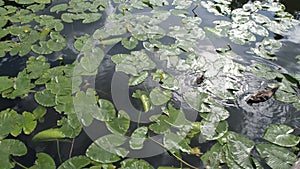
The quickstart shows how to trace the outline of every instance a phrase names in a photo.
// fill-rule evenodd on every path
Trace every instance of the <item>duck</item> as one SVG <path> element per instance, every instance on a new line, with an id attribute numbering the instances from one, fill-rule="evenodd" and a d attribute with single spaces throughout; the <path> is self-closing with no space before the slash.
<path id="1" fill-rule="evenodd" d="M 246 102 L 248 103 L 246 104 L 258 103 L 263 102 L 269 99 L 274 95 L 277 90 L 278 90 L 279 86 L 277 86 L 273 87 L 274 88 L 259 91 L 256 93 L 252 95 L 248 98 Z"/>

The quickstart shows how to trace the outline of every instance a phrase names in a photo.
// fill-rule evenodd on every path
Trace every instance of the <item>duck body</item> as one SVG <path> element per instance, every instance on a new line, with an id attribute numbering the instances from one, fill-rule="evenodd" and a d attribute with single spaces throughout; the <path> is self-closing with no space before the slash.
<path id="1" fill-rule="evenodd" d="M 249 104 L 256 103 L 264 102 L 265 101 L 269 99 L 274 95 L 277 90 L 278 90 L 279 86 L 275 86 L 275 87 L 270 89 L 258 91 L 258 92 L 252 95 L 248 98 L 246 102 Z"/>

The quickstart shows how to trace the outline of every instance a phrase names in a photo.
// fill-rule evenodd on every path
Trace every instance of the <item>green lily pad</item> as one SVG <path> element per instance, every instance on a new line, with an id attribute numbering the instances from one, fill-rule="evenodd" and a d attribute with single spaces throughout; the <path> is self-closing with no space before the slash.
<path id="1" fill-rule="evenodd" d="M 32 111 L 34 112 L 32 112 L 35 118 L 36 119 L 40 122 L 43 122 L 44 119 L 43 118 L 46 113 L 47 113 L 47 109 L 45 107 L 39 106 Z"/>
<path id="2" fill-rule="evenodd" d="M 140 99 L 140 102 L 141 100 L 143 106 L 144 112 L 148 112 L 151 108 L 151 104 L 147 93 L 145 91 L 137 90 L 132 94 L 132 97 L 139 99 Z"/>
<path id="3" fill-rule="evenodd" d="M 34 115 L 31 113 L 27 112 L 23 112 L 23 115 L 22 113 L 24 120 L 23 129 L 24 133 L 28 135 L 32 133 L 36 127 L 37 123 L 37 122 Z"/>
<path id="4" fill-rule="evenodd" d="M 36 57 L 30 56 L 32 57 L 29 57 L 26 63 L 27 64 L 26 69 L 27 74 L 29 74 L 29 78 L 32 79 L 36 79 L 40 77 L 46 70 L 50 68 L 50 64 L 46 62 L 46 58 L 44 56 L 40 56 Z"/>
<path id="5" fill-rule="evenodd" d="M 29 168 L 30 169 L 39 169 L 44 168 L 51 169 L 55 169 L 56 167 L 55 163 L 51 156 L 45 153 L 37 153 L 37 160 L 35 161 L 35 165 Z"/>
<path id="6" fill-rule="evenodd" d="M 121 147 L 120 146 L 124 144 L 127 138 L 121 135 L 110 134 L 99 138 L 90 145 L 86 152 L 86 155 L 93 160 L 98 162 L 105 163 L 109 163 L 118 161 L 120 159 L 119 155 L 120 156 L 124 158 L 129 152 L 129 151 Z"/>
<path id="7" fill-rule="evenodd" d="M 276 169 L 290 169 L 292 166 L 297 160 L 297 159 L 296 155 L 289 151 L 288 149 L 271 144 L 267 143 L 260 143 L 256 145 L 256 148 L 262 158 L 265 158 L 266 162 L 271 168 Z"/>
<path id="8" fill-rule="evenodd" d="M 32 141 L 52 141 L 54 140 L 66 138 L 65 134 L 58 128 L 50 128 L 52 129 L 48 129 L 41 131 L 35 135 L 34 136 L 32 139 Z"/>
<path id="9" fill-rule="evenodd" d="M 116 71 L 125 72 L 123 73 L 134 75 L 132 76 L 137 76 L 138 74 L 139 73 L 144 70 L 151 70 L 155 68 L 155 64 L 149 57 L 144 50 L 140 50 L 142 51 L 132 51 L 130 55 L 128 54 L 121 54 L 113 55 L 111 58 L 111 59 L 116 65 Z"/>
<path id="10" fill-rule="evenodd" d="M 209 98 L 208 94 L 204 93 L 196 92 L 187 92 L 183 94 L 183 97 L 184 99 L 190 107 L 200 112 L 205 112 L 207 111 L 207 107 L 206 103 L 209 103 Z"/>
<path id="11" fill-rule="evenodd" d="M 146 127 L 140 127 L 136 129 L 135 129 L 130 138 L 129 144 L 131 149 L 138 150 L 143 148 L 143 144 L 146 139 L 147 135 L 146 135 L 148 132 L 148 128 Z"/>
<path id="12" fill-rule="evenodd" d="M 107 125 L 108 131 L 109 129 L 112 133 L 117 134 L 125 135 L 129 128 L 130 124 L 130 118 L 128 114 L 125 111 L 121 110 L 118 112 L 118 116 L 110 121 L 106 122 L 106 127 Z"/>
<path id="13" fill-rule="evenodd" d="M 53 6 L 50 10 L 50 12 L 56 12 L 56 13 L 67 10 L 68 9 L 68 5 L 63 3 L 64 4 L 60 4 Z"/>
<path id="14" fill-rule="evenodd" d="M 166 103 L 170 100 L 172 96 L 171 91 L 167 90 L 162 91 L 159 87 L 155 87 L 157 88 L 152 89 L 149 96 L 150 96 L 151 102 L 155 105 L 161 105 Z"/>
<path id="15" fill-rule="evenodd" d="M 297 145 L 300 141 L 300 137 L 292 134 L 291 133 L 295 130 L 291 127 L 286 125 L 280 124 L 272 124 L 267 128 L 263 138 L 271 142 L 280 146 L 288 147 L 292 147 Z"/>
<path id="16" fill-rule="evenodd" d="M 148 162 L 142 159 L 127 159 L 121 162 L 121 166 L 120 169 L 130 169 L 128 168 L 133 169 L 154 169 Z"/>
<path id="17" fill-rule="evenodd" d="M 23 120 L 22 116 L 18 114 L 15 110 L 7 109 L 0 112 L 0 136 L 5 136 L 17 129 L 21 130 L 20 126 L 23 122 Z M 20 133 L 19 131 L 17 135 Z"/>
<path id="18" fill-rule="evenodd" d="M 14 85 L 13 80 L 13 79 L 10 78 L 6 76 L 1 76 L 0 79 L 0 92 L 1 92 L 10 88 L 13 87 L 13 83 Z"/>
<path id="19" fill-rule="evenodd" d="M 94 22 L 100 19 L 102 15 L 99 13 L 89 13 L 84 15 L 86 16 L 84 17 L 85 19 L 81 22 L 85 24 L 86 24 Z"/>
<path id="20" fill-rule="evenodd" d="M 224 156 L 224 152 L 222 150 L 222 145 L 219 143 L 215 143 L 210 149 L 210 150 L 203 154 L 200 159 L 201 159 L 205 167 L 219 168 L 221 164 L 222 160 Z"/>
<path id="21" fill-rule="evenodd" d="M 61 164 L 58 168 L 59 169 L 63 169 L 78 168 L 83 168 L 90 164 L 91 162 L 91 160 L 85 156 L 76 156 L 74 157 L 73 157 L 67 160 Z"/>
<path id="22" fill-rule="evenodd" d="M 31 46 L 32 51 L 39 54 L 51 54 L 53 51 L 52 50 L 48 48 L 47 43 L 46 41 L 41 41 L 40 40 L 39 45 L 35 44 Z"/>
<path id="23" fill-rule="evenodd" d="M 89 88 L 86 92 L 81 91 L 76 94 L 76 97 L 73 98 L 74 103 L 75 111 L 78 116 L 78 118 L 84 126 L 88 126 L 92 123 L 93 119 L 94 116 L 98 117 L 99 115 L 102 119 L 102 114 L 99 113 L 99 108 L 97 105 L 97 97 L 95 96 L 95 92 L 94 90 Z"/>
<path id="24" fill-rule="evenodd" d="M 252 164 L 251 153 L 255 143 L 251 140 L 239 134 L 230 131 L 223 137 L 219 139 L 219 142 L 224 145 L 225 143 L 225 147 L 222 149 L 225 149 L 225 157 L 227 161 L 227 163 L 229 167 L 240 166 L 244 168 L 253 168 Z"/>
<path id="25" fill-rule="evenodd" d="M 0 161 L 1 165 L 0 167 L 1 169 L 14 168 L 15 165 L 16 164 L 10 161 L 10 157 L 11 155 L 16 156 L 21 156 L 26 154 L 27 153 L 27 149 L 24 143 L 18 140 L 10 139 L 0 140 Z"/>
<path id="26" fill-rule="evenodd" d="M 55 94 L 51 93 L 51 91 L 49 90 L 42 90 L 44 91 L 40 91 L 36 93 L 35 93 L 34 97 L 36 101 L 36 102 L 43 106 L 48 107 L 55 106 L 56 104 L 56 98 Z"/>
<path id="27" fill-rule="evenodd" d="M 123 38 L 121 42 L 122 42 L 122 44 L 126 49 L 130 50 L 134 49 L 137 45 L 138 44 L 138 40 L 137 39 L 133 37 L 128 37 L 130 38 Z"/>
<path id="28" fill-rule="evenodd" d="M 142 72 L 137 75 L 139 76 L 134 76 L 129 79 L 129 86 L 135 86 L 140 84 L 144 82 L 144 80 L 145 80 L 147 79 L 149 74 L 147 73 L 149 72 Z"/>
<path id="29" fill-rule="evenodd" d="M 170 152 L 175 153 L 178 149 L 182 151 L 182 152 L 189 153 L 191 152 L 191 148 L 183 137 L 177 134 L 173 133 L 165 133 L 163 141 L 164 145 Z"/>

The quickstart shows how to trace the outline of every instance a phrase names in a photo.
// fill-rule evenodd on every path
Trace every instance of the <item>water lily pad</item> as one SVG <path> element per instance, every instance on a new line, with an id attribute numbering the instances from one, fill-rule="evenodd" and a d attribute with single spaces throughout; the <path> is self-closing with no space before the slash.
<path id="1" fill-rule="evenodd" d="M 152 90 L 151 91 L 149 97 L 150 95 L 151 102 L 155 105 L 161 105 L 166 103 L 171 99 L 172 95 L 170 91 L 169 90 L 165 90 L 163 91 L 158 87 L 157 87 Z"/>
<path id="2" fill-rule="evenodd" d="M 280 124 L 274 124 L 272 125 L 271 125 L 267 128 L 263 138 L 271 142 L 280 146 L 289 147 L 295 146 L 299 143 L 300 139 L 300 137 L 292 134 L 290 134 L 294 131 L 292 127 L 286 125 Z"/>
<path id="3" fill-rule="evenodd" d="M 120 169 L 130 169 L 128 168 L 133 169 L 154 169 L 148 162 L 142 159 L 127 159 L 121 162 L 121 166 Z"/>
<path id="4" fill-rule="evenodd" d="M 148 72 L 145 71 L 140 73 L 139 72 L 138 76 L 134 76 L 129 79 L 129 86 L 135 86 L 140 84 L 144 82 L 144 79 L 145 81 L 148 77 Z"/>
<path id="5" fill-rule="evenodd" d="M 123 159 L 129 152 L 129 151 L 122 147 L 119 147 L 124 144 L 127 138 L 126 137 L 121 135 L 110 134 L 99 138 L 95 141 L 90 146 L 87 150 L 86 155 L 92 159 L 99 162 L 105 163 L 116 162 L 113 160 L 118 160 L 120 155 Z M 94 154 L 96 152 L 102 152 L 106 154 L 107 154 L 107 156 L 101 153 Z"/>
<path id="6" fill-rule="evenodd" d="M 290 169 L 292 166 L 297 160 L 297 159 L 296 155 L 289 151 L 288 149 L 271 144 L 267 143 L 260 143 L 256 145 L 256 148 L 262 158 L 265 158 L 266 162 L 271 168 L 276 169 Z"/>
<path id="7" fill-rule="evenodd" d="M 63 133 L 59 128 L 50 128 L 52 129 L 48 129 L 41 131 L 35 135 L 34 136 L 32 139 L 32 141 L 52 141 L 54 140 L 66 138 L 66 137 Z"/>
<path id="8" fill-rule="evenodd" d="M 85 156 L 76 156 L 74 157 L 73 157 L 67 160 L 61 164 L 58 168 L 59 169 L 67 169 L 75 167 L 76 168 L 83 168 L 90 164 L 91 160 Z"/>
<path id="9" fill-rule="evenodd" d="M 78 115 L 78 120 L 79 118 L 83 125 L 88 126 L 92 123 L 93 119 L 94 116 L 98 117 L 99 115 L 102 119 L 102 114 L 99 113 L 99 108 L 97 105 L 97 99 L 95 95 L 95 91 L 94 90 L 89 88 L 90 89 L 87 89 L 86 93 L 82 91 L 79 92 L 75 95 L 77 96 L 73 98 L 75 109 L 76 114 Z"/>
<path id="10" fill-rule="evenodd" d="M 15 110 L 7 109 L 0 112 L 0 136 L 5 136 L 12 132 L 17 128 L 19 129 L 20 128 L 19 126 L 23 123 L 23 119 L 22 116 L 18 114 Z M 18 133 L 20 133 L 19 131 Z"/>
<path id="11" fill-rule="evenodd" d="M 149 57 L 144 50 L 140 50 L 142 51 L 135 51 L 131 52 L 131 55 L 125 54 L 120 54 L 114 55 L 111 57 L 112 61 L 116 64 L 116 71 L 119 71 L 136 76 L 143 70 L 151 70 L 155 68 L 155 64 Z"/>
<path id="12" fill-rule="evenodd" d="M 170 152 L 175 153 L 178 149 L 182 151 L 182 152 L 189 153 L 191 152 L 191 148 L 183 137 L 177 134 L 173 133 L 165 133 L 163 141 L 164 145 Z"/>
<path id="13" fill-rule="evenodd" d="M 215 143 L 210 149 L 210 150 L 206 152 L 206 153 L 201 156 L 201 159 L 204 164 L 205 167 L 219 168 L 221 164 L 221 162 L 224 157 L 224 152 L 222 150 L 222 145 L 218 143 Z"/>
<path id="14" fill-rule="evenodd" d="M 51 54 L 53 51 L 50 49 L 49 49 L 46 41 L 41 41 L 40 40 L 39 45 L 35 44 L 31 46 L 32 51 L 39 54 Z"/>
<path id="15" fill-rule="evenodd" d="M 45 153 L 37 153 L 37 160 L 35 161 L 35 165 L 29 168 L 32 169 L 37 169 L 44 168 L 55 169 L 56 167 L 55 163 L 51 156 Z"/>
<path id="16" fill-rule="evenodd" d="M 22 115 L 24 119 L 23 129 L 24 133 L 28 135 L 32 133 L 36 127 L 37 123 L 35 116 L 31 113 L 27 112 L 23 112 Z"/>
<path id="17" fill-rule="evenodd" d="M 68 6 L 67 4 L 60 4 L 53 6 L 50 10 L 50 12 L 56 12 L 56 13 L 67 10 Z"/>
<path id="18" fill-rule="evenodd" d="M 138 150 L 143 148 L 143 144 L 146 139 L 147 135 L 146 135 L 148 131 L 148 128 L 146 127 L 140 127 L 136 129 L 135 129 L 130 138 L 129 144 L 131 149 Z"/>
<path id="19" fill-rule="evenodd" d="M 30 56 L 32 57 L 29 57 L 26 63 L 27 64 L 26 69 L 27 74 L 29 74 L 29 78 L 32 79 L 36 79 L 40 77 L 46 70 L 50 68 L 50 64 L 46 62 L 46 58 L 44 56 L 40 56 L 36 57 Z"/>
<path id="20" fill-rule="evenodd" d="M 223 137 L 218 140 L 222 143 L 220 144 L 225 144 L 226 148 L 225 155 L 226 160 L 228 160 L 227 164 L 230 166 L 236 166 L 236 165 L 240 166 L 244 168 L 253 168 L 250 154 L 252 149 L 254 148 L 254 144 L 255 144 L 253 141 L 239 134 L 233 132 L 229 132 Z"/>
<path id="21" fill-rule="evenodd" d="M 106 125 L 108 129 L 109 130 L 113 133 L 115 134 L 119 134 L 124 135 L 128 131 L 130 124 L 130 118 L 128 114 L 125 111 L 121 110 L 118 112 L 118 116 L 110 121 L 106 122 Z"/>
<path id="22" fill-rule="evenodd" d="M 35 93 L 34 97 L 35 97 L 36 102 L 43 106 L 48 107 L 50 107 L 56 105 L 56 103 L 55 94 L 51 93 L 51 91 L 49 90 L 45 90 Z"/>
<path id="23" fill-rule="evenodd" d="M 133 37 L 128 37 L 130 38 L 123 38 L 122 40 L 122 44 L 126 49 L 130 50 L 134 49 L 137 45 L 138 44 L 138 40 L 137 39 Z"/>
<path id="24" fill-rule="evenodd" d="M 209 103 L 209 98 L 208 94 L 204 93 L 196 92 L 196 91 L 194 92 L 187 92 L 183 94 L 183 97 L 186 102 L 187 102 L 190 107 L 200 112 L 206 112 L 207 110 L 207 105 L 204 103 Z"/>
<path id="25" fill-rule="evenodd" d="M 133 93 L 132 97 L 139 99 L 140 99 L 140 100 L 142 103 L 144 110 L 144 112 L 148 112 L 151 108 L 151 104 L 147 93 L 145 91 L 137 90 Z"/>
<path id="26" fill-rule="evenodd" d="M 0 92 L 1 92 L 14 86 L 12 85 L 14 84 L 13 81 L 14 80 L 6 76 L 1 76 L 0 79 L 0 83 L 1 81 L 0 86 Z"/>
<path id="27" fill-rule="evenodd" d="M 0 160 L 1 166 L 0 168 L 6 169 L 9 168 L 14 168 L 15 165 L 16 164 L 10 161 L 10 157 L 11 155 L 16 156 L 21 156 L 26 154 L 27 153 L 27 149 L 24 143 L 18 140 L 10 139 L 5 139 L 0 141 Z"/>

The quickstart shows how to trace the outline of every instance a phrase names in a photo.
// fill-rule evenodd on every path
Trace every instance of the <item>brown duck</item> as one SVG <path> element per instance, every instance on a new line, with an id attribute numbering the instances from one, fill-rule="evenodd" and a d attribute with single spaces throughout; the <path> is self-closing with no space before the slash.
<path id="1" fill-rule="evenodd" d="M 263 102 L 269 99 L 274 95 L 277 90 L 278 90 L 279 86 L 275 86 L 275 87 L 270 89 L 258 91 L 258 92 L 252 95 L 248 98 L 246 102 L 249 104 Z"/>

